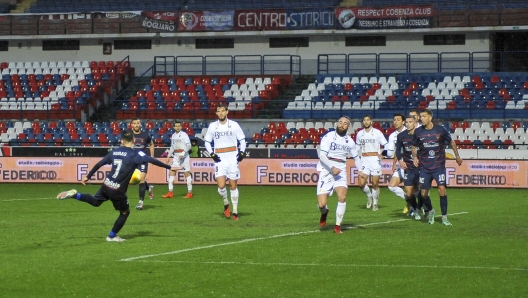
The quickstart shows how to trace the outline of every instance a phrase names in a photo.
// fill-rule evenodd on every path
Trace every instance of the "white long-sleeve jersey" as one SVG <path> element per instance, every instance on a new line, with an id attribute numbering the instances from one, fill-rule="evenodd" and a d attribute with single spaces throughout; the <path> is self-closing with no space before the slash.
<path id="1" fill-rule="evenodd" d="M 387 141 L 381 131 L 373 127 L 367 132 L 365 129 L 359 131 L 356 136 L 356 143 L 360 146 L 361 150 L 361 156 L 362 160 L 379 160 L 380 146 L 386 147 Z"/>
<path id="2" fill-rule="evenodd" d="M 178 132 L 180 133 L 176 132 L 171 136 L 171 146 L 170 151 L 168 156 L 171 157 L 171 156 L 176 157 L 176 155 L 180 155 L 184 157 L 188 156 L 188 152 L 191 148 L 191 144 L 190 139 L 186 132 L 182 131 Z"/>
<path id="3" fill-rule="evenodd" d="M 209 125 L 205 138 L 205 148 L 209 153 L 213 153 L 213 149 L 211 145 L 214 141 L 214 153 L 220 157 L 222 163 L 235 164 L 237 163 L 237 155 L 239 151 L 245 151 L 246 148 L 245 135 L 243 131 L 237 122 L 227 119 L 226 123 L 222 124 L 217 120 Z"/>
<path id="4" fill-rule="evenodd" d="M 396 145 L 397 137 L 398 134 L 406 129 L 404 126 L 401 131 L 396 130 L 392 132 L 389 136 L 388 142 L 386 147 L 383 148 L 387 150 L 387 158 L 392 158 L 394 157 Z"/>
<path id="5" fill-rule="evenodd" d="M 347 135 L 343 136 L 339 135 L 334 131 L 329 132 L 321 138 L 319 157 L 320 161 L 317 165 L 317 172 L 325 169 L 330 172 L 332 167 L 338 168 L 342 171 L 346 171 L 346 158 L 350 157 L 354 158 L 356 168 L 361 168 L 361 161 L 359 157 L 358 150 L 359 148 L 351 137 Z"/>

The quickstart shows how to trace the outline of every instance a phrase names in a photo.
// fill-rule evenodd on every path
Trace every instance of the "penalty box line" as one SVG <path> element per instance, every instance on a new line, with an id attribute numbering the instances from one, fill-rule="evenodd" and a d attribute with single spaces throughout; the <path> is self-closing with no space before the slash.
<path id="1" fill-rule="evenodd" d="M 242 240 L 202 246 L 193 247 L 191 248 L 183 249 L 167 252 L 155 254 L 144 255 L 140 256 L 121 259 L 120 261 L 131 261 L 161 256 L 177 254 L 192 251 L 194 251 L 212 248 L 231 245 L 251 242 L 255 241 L 273 239 L 291 236 L 295 236 L 314 233 L 321 232 L 321 230 L 311 230 L 313 231 L 295 232 L 275 235 L 264 237 L 259 237 L 244 239 Z M 345 230 L 375 225 L 387 224 L 406 221 L 413 220 L 411 219 L 398 219 L 400 220 L 395 220 L 380 222 L 369 223 L 350 227 L 344 227 L 341 229 L 347 229 Z M 450 214 L 451 216 L 458 215 L 466 214 L 469 212 L 461 212 L 457 213 Z"/>

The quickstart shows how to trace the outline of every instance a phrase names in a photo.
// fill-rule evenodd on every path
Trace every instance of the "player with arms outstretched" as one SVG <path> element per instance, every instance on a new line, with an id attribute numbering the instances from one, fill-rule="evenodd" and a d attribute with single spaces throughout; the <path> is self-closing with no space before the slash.
<path id="1" fill-rule="evenodd" d="M 342 234 L 341 225 L 346 209 L 346 199 L 348 187 L 347 180 L 346 158 L 350 157 L 354 158 L 356 168 L 361 169 L 361 160 L 358 153 L 358 149 L 353 139 L 347 135 L 347 131 L 350 126 L 350 119 L 347 117 L 341 117 L 337 123 L 337 127 L 335 131 L 331 131 L 324 135 L 320 143 L 319 162 L 316 169 L 319 173 L 319 178 L 317 186 L 317 190 L 318 206 L 321 214 L 320 219 L 320 227 L 326 226 L 326 221 L 329 210 L 327 206 L 328 197 L 335 191 L 338 197 L 338 201 L 336 211 L 336 223 L 334 227 L 334 232 L 338 234 Z"/>
<path id="2" fill-rule="evenodd" d="M 85 202 L 95 207 L 99 206 L 106 201 L 110 200 L 116 210 L 120 212 L 119 216 L 115 222 L 106 240 L 112 242 L 121 242 L 125 240 L 117 235 L 124 225 L 130 213 L 128 199 L 126 193 L 130 180 L 136 168 L 140 165 L 148 162 L 167 169 L 171 169 L 170 166 L 153 158 L 148 156 L 142 152 L 133 149 L 133 133 L 129 130 L 124 130 L 121 134 L 121 147 L 112 150 L 90 170 L 86 177 L 82 179 L 82 184 L 85 185 L 97 171 L 104 165 L 110 164 L 112 166 L 111 170 L 107 175 L 101 187 L 95 195 L 78 193 L 75 189 L 62 192 L 57 195 L 57 199 L 61 200 L 71 198 Z M 179 168 L 171 168 L 177 171 Z"/>
<path id="3" fill-rule="evenodd" d="M 229 218 L 231 214 L 230 204 L 227 195 L 226 184 L 229 179 L 231 201 L 233 208 L 232 220 L 239 220 L 238 206 L 239 198 L 239 192 L 237 186 L 237 182 L 240 177 L 240 171 L 238 165 L 246 156 L 245 150 L 246 148 L 245 135 L 238 123 L 227 118 L 228 110 L 226 105 L 221 104 L 217 106 L 216 112 L 218 120 L 209 125 L 205 138 L 205 148 L 215 163 L 215 177 L 218 188 L 218 192 L 223 200 L 224 204 L 224 213 L 225 217 Z M 214 142 L 214 150 L 212 146 Z"/>

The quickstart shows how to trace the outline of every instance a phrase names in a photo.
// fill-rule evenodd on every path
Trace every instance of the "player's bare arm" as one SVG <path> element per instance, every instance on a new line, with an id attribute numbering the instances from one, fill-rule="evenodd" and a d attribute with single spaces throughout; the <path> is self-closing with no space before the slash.
<path id="1" fill-rule="evenodd" d="M 412 146 L 413 162 L 413 164 L 417 167 L 419 166 L 419 162 L 418 158 L 417 153 L 418 150 L 416 146 Z"/>
<path id="2" fill-rule="evenodd" d="M 459 166 L 461 165 L 463 161 L 458 152 L 458 149 L 455 142 L 452 140 L 451 139 L 450 145 L 452 148 L 454 152 L 456 159 L 456 161 Z"/>

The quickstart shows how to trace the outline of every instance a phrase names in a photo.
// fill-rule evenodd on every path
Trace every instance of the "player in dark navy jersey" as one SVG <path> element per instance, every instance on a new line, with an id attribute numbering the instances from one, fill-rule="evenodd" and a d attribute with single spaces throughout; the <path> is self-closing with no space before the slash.
<path id="1" fill-rule="evenodd" d="M 141 130 L 141 123 L 138 118 L 134 118 L 131 122 L 131 127 L 133 132 L 134 140 L 134 144 L 133 148 L 138 151 L 142 152 L 152 157 L 154 156 L 154 144 L 152 139 L 148 132 Z M 141 180 L 139 184 L 139 202 L 135 209 L 141 210 L 143 209 L 144 199 L 146 191 L 148 190 L 150 199 L 154 199 L 153 185 L 149 185 L 146 180 L 146 176 L 148 171 L 148 163 L 143 163 L 139 168 L 141 172 Z"/>
<path id="2" fill-rule="evenodd" d="M 461 165 L 463 161 L 460 157 L 455 143 L 452 139 L 450 134 L 443 126 L 432 123 L 432 112 L 427 109 L 420 112 L 420 118 L 423 125 L 415 130 L 413 141 L 413 149 L 414 165 L 420 168 L 420 175 L 421 191 L 423 198 L 424 205 L 429 213 L 427 217 L 429 224 L 433 224 L 436 212 L 432 207 L 431 201 L 428 193 L 431 186 L 432 180 L 435 180 L 438 186 L 438 190 L 442 215 L 442 223 L 445 225 L 452 225 L 447 219 L 447 211 L 448 203 L 446 189 L 445 148 L 446 144 L 450 144 L 456 157 L 457 164 Z"/>
<path id="3" fill-rule="evenodd" d="M 415 118 L 411 115 L 406 118 L 405 122 L 406 130 L 401 131 L 396 137 L 395 150 L 395 163 L 397 160 L 404 171 L 403 177 L 405 193 L 405 199 L 408 203 L 411 209 L 411 212 L 414 216 L 415 220 L 420 220 L 421 218 L 418 211 L 419 207 L 418 207 L 414 193 L 418 189 L 419 175 L 419 169 L 414 164 L 412 149 L 413 139 L 416 123 Z"/>
<path id="4" fill-rule="evenodd" d="M 172 168 L 168 165 L 149 156 L 142 152 L 133 149 L 133 133 L 129 130 L 124 130 L 121 134 L 121 142 L 122 146 L 111 151 L 91 169 L 87 176 L 81 181 L 84 186 L 96 172 L 103 166 L 109 164 L 112 166 L 111 170 L 107 175 L 101 187 L 95 195 L 78 193 L 75 189 L 62 192 L 57 195 L 57 199 L 61 200 L 70 198 L 74 198 L 97 207 L 108 200 L 112 201 L 114 208 L 120 212 L 119 216 L 116 221 L 106 240 L 114 242 L 122 242 L 124 239 L 116 235 L 124 225 L 130 213 L 128 199 L 126 193 L 131 177 L 138 166 L 145 163 L 151 163 L 158 166 L 173 170 L 180 170 L 177 168 Z"/>

